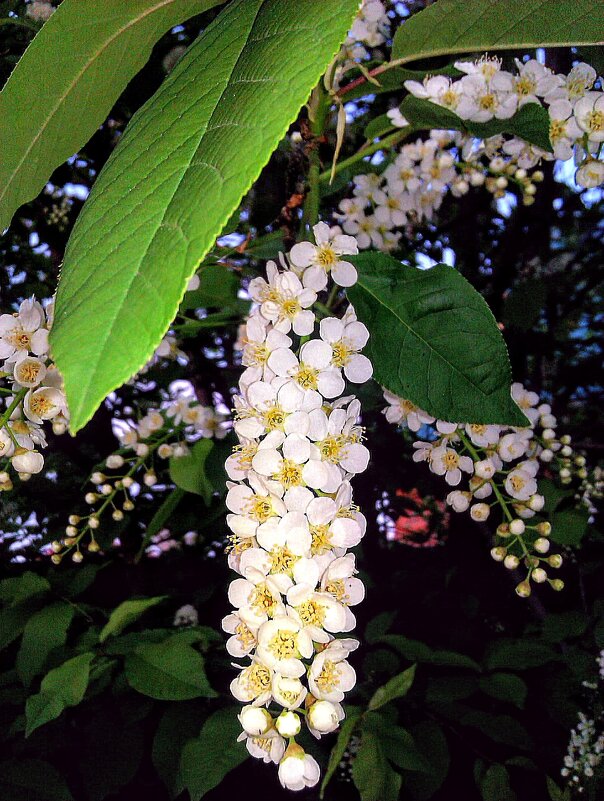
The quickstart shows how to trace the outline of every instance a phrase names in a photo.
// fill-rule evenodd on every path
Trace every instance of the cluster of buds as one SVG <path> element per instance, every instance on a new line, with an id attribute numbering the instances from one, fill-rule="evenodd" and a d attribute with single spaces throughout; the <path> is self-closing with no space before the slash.
<path id="1" fill-rule="evenodd" d="M 247 660 L 230 686 L 235 697 L 245 705 L 239 717 L 249 754 L 277 765 L 280 784 L 295 791 L 318 783 L 319 765 L 295 740 L 304 723 L 316 738 L 336 730 L 345 716 L 342 701 L 357 679 L 347 656 L 359 646 L 356 640 L 335 635 L 351 632 L 356 623 L 351 608 L 364 598 L 364 587 L 356 574 L 355 556 L 348 550 L 359 543 L 367 523 L 353 502 L 351 478 L 367 469 L 369 455 L 359 423 L 360 403 L 351 395 L 345 395 L 346 381 L 360 385 L 372 377 L 372 363 L 360 352 L 370 336 L 349 305 L 342 318 L 330 317 L 328 307 L 315 301 L 333 279 L 333 296 L 337 297 L 338 287 L 353 285 L 358 275 L 345 255 L 357 253 L 356 240 L 321 222 L 313 228 L 315 242 L 297 243 L 278 266 L 272 261 L 267 264 L 267 278 L 254 278 L 248 290 L 255 303 L 242 337 L 244 370 L 235 402 L 235 432 L 241 442 L 225 463 L 228 476 L 227 523 L 232 532 L 228 563 L 239 575 L 228 589 L 233 611 L 223 621 L 223 629 L 230 634 L 226 649 L 235 658 Z"/>
<path id="2" fill-rule="evenodd" d="M 0 491 L 12 489 L 15 473 L 22 480 L 27 480 L 34 474 L 40 473 L 44 466 L 44 458 L 39 449 L 47 446 L 44 423 L 50 422 L 54 433 L 61 434 L 67 430 L 68 412 L 61 378 L 48 355 L 48 335 L 52 322 L 53 304 L 48 304 L 45 309 L 33 297 L 22 302 L 17 313 L 0 315 L 0 398 L 6 410 L 0 412 Z"/>
<path id="3" fill-rule="evenodd" d="M 428 437 L 414 442 L 414 462 L 426 462 L 431 472 L 441 476 L 453 489 L 447 494 L 446 503 L 456 512 L 468 511 L 473 520 L 483 522 L 490 518 L 493 507 L 497 507 L 504 520 L 497 527 L 497 543 L 491 552 L 492 558 L 511 570 L 524 565 L 527 575 L 515 588 L 519 596 L 526 597 L 531 594 L 531 582 L 540 583 L 548 582 L 553 589 L 559 591 L 564 585 L 561 579 L 549 577 L 548 570 L 557 570 L 562 564 L 561 554 L 550 554 L 551 523 L 534 519 L 545 507 L 545 497 L 538 492 L 538 473 L 543 462 L 551 473 L 555 468 L 562 483 L 571 482 L 573 464 L 581 471 L 585 460 L 573 453 L 568 436 L 557 437 L 555 430 L 557 423 L 549 405 L 539 403 L 539 396 L 517 383 L 512 385 L 512 396 L 531 424 L 525 428 L 470 424 L 462 425 L 436 419 L 409 402 L 385 390 L 384 397 L 389 405 L 384 411 L 389 422 L 405 426 L 417 435 Z M 465 473 L 468 488 L 458 490 Z"/>
<path id="4" fill-rule="evenodd" d="M 68 552 L 75 563 L 83 561 L 83 546 L 93 553 L 100 550 L 95 534 L 106 514 L 114 521 L 119 522 L 134 509 L 136 498 L 142 486 L 150 489 L 158 483 L 158 474 L 163 468 L 156 463 L 189 454 L 188 444 L 192 439 L 207 438 L 224 438 L 230 429 L 226 416 L 217 412 L 213 407 L 205 407 L 186 398 L 180 398 L 166 404 L 164 408 L 150 411 L 136 423 L 127 424 L 117 431 L 122 448 L 107 457 L 103 466 L 91 474 L 90 481 L 94 488 L 86 493 L 84 500 L 91 511 L 82 515 L 70 515 L 63 539 L 52 542 L 52 561 L 58 564 Z"/>

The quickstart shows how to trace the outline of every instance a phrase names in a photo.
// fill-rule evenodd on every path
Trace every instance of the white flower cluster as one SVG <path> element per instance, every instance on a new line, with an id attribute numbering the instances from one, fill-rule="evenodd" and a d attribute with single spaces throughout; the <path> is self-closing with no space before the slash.
<path id="1" fill-rule="evenodd" d="M 530 421 L 530 427 L 522 428 L 472 424 L 460 425 L 436 419 L 409 402 L 385 390 L 384 397 L 389 405 L 384 411 L 388 422 L 406 427 L 416 434 L 424 427 L 428 440 L 421 439 L 413 443 L 415 462 L 426 462 L 432 472 L 443 477 L 452 489 L 447 496 L 447 503 L 457 512 L 469 511 L 473 521 L 487 521 L 494 505 L 500 506 L 505 520 L 496 528 L 501 544 L 491 550 L 491 555 L 497 561 L 502 561 L 507 569 L 517 569 L 523 559 L 528 575 L 515 589 L 523 598 L 531 593 L 530 580 L 540 584 L 546 581 L 557 591 L 564 587 L 560 579 L 549 579 L 545 567 L 560 568 L 563 558 L 558 554 L 549 555 L 551 524 L 545 520 L 532 525 L 527 522 L 545 507 L 545 499 L 538 491 L 537 478 L 541 462 L 557 468 L 561 483 L 570 483 L 573 473 L 573 453 L 568 436 L 557 437 L 555 429 L 557 422 L 548 404 L 540 404 L 538 395 L 515 382 L 512 386 L 512 397 Z M 458 489 L 464 473 L 468 478 L 467 489 Z M 583 456 L 574 457 L 575 464 L 584 464 Z"/>
<path id="2" fill-rule="evenodd" d="M 0 490 L 11 490 L 12 484 L 9 467 L 18 473 L 21 479 L 25 480 L 44 469 L 44 457 L 37 448 L 43 448 L 47 445 L 43 424 L 51 419 L 55 435 L 64 433 L 67 427 L 68 415 L 65 396 L 62 389 L 62 380 L 48 356 L 48 335 L 52 322 L 53 305 L 49 304 L 45 309 L 33 297 L 22 302 L 17 313 L 0 315 L 0 378 L 7 382 L 7 387 L 0 387 L 6 409 L 0 412 Z"/>
<path id="3" fill-rule="evenodd" d="M 455 68 L 466 74 L 456 81 L 442 76 L 427 77 L 423 82 L 406 81 L 405 86 L 413 95 L 449 109 L 465 120 L 477 122 L 511 118 L 522 106 L 532 103 L 540 104 L 547 108 L 550 120 L 549 134 L 556 159 L 567 160 L 574 156 L 578 168 L 576 179 L 580 186 L 591 188 L 604 184 L 604 163 L 598 159 L 604 136 L 604 91 L 593 89 L 598 73 L 589 65 L 582 62 L 573 67 L 568 75 L 557 74 L 534 59 L 523 62 L 515 60 L 517 70 L 513 73 L 502 70 L 500 59 L 486 56 L 475 62 L 455 61 Z"/>
<path id="4" fill-rule="evenodd" d="M 373 56 L 367 48 L 373 49 L 385 43 L 390 37 L 390 19 L 387 13 L 386 4 L 380 0 L 363 0 L 358 14 L 338 55 L 337 62 L 332 80 L 332 86 L 337 87 L 344 74 L 351 69 L 360 67 L 364 71 L 363 62 L 368 60 Z"/>
<path id="5" fill-rule="evenodd" d="M 111 454 L 105 459 L 104 467 L 110 474 L 96 470 L 89 477 L 95 489 L 86 493 L 84 500 L 91 510 L 87 515 L 70 515 L 64 539 L 52 542 L 52 559 L 57 565 L 69 551 L 73 561 L 78 563 L 83 560 L 82 545 L 85 537 L 89 536 L 88 551 L 96 552 L 100 549 L 95 537 L 95 531 L 100 527 L 102 514 L 111 512 L 111 518 L 115 521 L 122 521 L 125 512 L 131 512 L 134 508 L 134 499 L 141 488 L 137 480 L 141 480 L 144 487 L 151 488 L 159 482 L 154 465 L 155 457 L 164 460 L 174 457 L 182 457 L 189 453 L 188 442 L 201 437 L 223 439 L 232 427 L 226 415 L 219 413 L 212 407 L 203 406 L 186 398 L 178 398 L 165 404 L 162 409 L 151 409 L 137 423 L 131 422 L 115 431 L 122 447 L 116 452 Z"/>
<path id="6" fill-rule="evenodd" d="M 54 12 L 56 10 L 52 3 L 45 0 L 33 0 L 29 2 L 26 8 L 26 15 L 37 22 L 46 22 Z"/>
<path id="7" fill-rule="evenodd" d="M 567 754 L 564 758 L 564 766 L 561 771 L 561 775 L 568 779 L 568 783 L 580 793 L 584 791 L 585 781 L 591 779 L 597 766 L 601 763 L 604 753 L 604 733 L 597 734 L 595 721 L 587 718 L 586 714 L 579 712 L 579 721 L 576 728 L 572 729 L 568 746 Z"/>
<path id="8" fill-rule="evenodd" d="M 432 130 L 428 138 L 403 145 L 395 159 L 380 173 L 359 174 L 353 178 L 353 197 L 342 200 L 336 217 L 346 232 L 355 236 L 361 249 L 372 247 L 387 251 L 397 247 L 401 235 L 399 227 L 431 220 L 449 192 L 456 197 L 466 194 L 471 187 L 484 186 L 496 198 L 502 197 L 509 188 L 516 187 L 525 205 L 532 203 L 543 174 L 537 167 L 541 161 L 574 159 L 577 165 L 576 182 L 583 187 L 592 188 L 604 184 L 604 162 L 598 160 L 604 136 L 604 92 L 593 90 L 597 75 L 591 66 L 581 62 L 566 75 L 557 75 L 537 61 L 517 62 L 517 74 L 502 71 L 499 59 L 485 57 L 475 62 L 457 62 L 455 66 L 465 74 L 459 81 L 443 76 L 426 77 L 423 82 L 407 81 L 404 86 L 414 95 L 451 110 L 463 119 L 479 122 L 512 117 L 525 103 L 542 103 L 548 110 L 550 121 L 549 133 L 554 155 L 515 136 L 496 135 L 483 140 L 456 131 Z M 394 127 L 404 127 L 409 124 L 397 108 L 387 113 Z"/>
<path id="9" fill-rule="evenodd" d="M 543 180 L 543 173 L 537 170 L 531 174 L 527 171 L 536 165 L 540 159 L 552 158 L 550 154 L 533 147 L 515 137 L 507 140 L 501 135 L 482 140 L 454 131 L 431 130 L 428 138 L 403 145 L 395 159 L 385 169 L 382 174 L 372 173 L 353 176 L 353 197 L 343 199 L 335 216 L 341 223 L 344 230 L 356 237 L 361 249 L 372 247 L 387 251 L 397 246 L 401 236 L 400 227 L 432 219 L 449 192 L 457 197 L 466 194 L 472 186 L 484 186 L 497 198 L 502 197 L 511 184 L 517 187 L 527 205 L 533 202 L 536 191 L 535 183 Z"/>
<path id="10" fill-rule="evenodd" d="M 225 463 L 228 476 L 227 523 L 232 532 L 228 563 L 240 576 L 231 583 L 228 597 L 235 610 L 223 620 L 223 629 L 231 635 L 226 647 L 232 657 L 250 659 L 230 685 L 234 696 L 245 705 L 239 717 L 249 753 L 258 758 L 278 764 L 280 784 L 295 791 L 318 783 L 319 766 L 294 740 L 302 726 L 301 715 L 315 737 L 336 730 L 345 713 L 340 703 L 357 679 L 346 657 L 359 645 L 354 639 L 333 636 L 353 630 L 356 619 L 349 608 L 364 599 L 364 585 L 355 575 L 355 556 L 347 551 L 363 537 L 367 521 L 353 503 L 350 479 L 367 468 L 369 457 L 358 422 L 361 404 L 352 396 L 344 396 L 345 378 L 360 385 L 372 376 L 371 362 L 359 352 L 368 341 L 368 332 L 349 305 L 342 319 L 326 316 L 318 324 L 312 306 L 331 278 L 337 286 L 351 286 L 356 280 L 356 269 L 342 257 L 357 252 L 356 240 L 321 222 L 313 228 L 316 244 L 307 241 L 295 245 L 279 266 L 269 261 L 266 279 L 254 278 L 248 288 L 255 305 L 246 325 L 242 357 L 245 370 L 240 379 L 240 395 L 235 398 L 235 431 L 241 443 Z"/>

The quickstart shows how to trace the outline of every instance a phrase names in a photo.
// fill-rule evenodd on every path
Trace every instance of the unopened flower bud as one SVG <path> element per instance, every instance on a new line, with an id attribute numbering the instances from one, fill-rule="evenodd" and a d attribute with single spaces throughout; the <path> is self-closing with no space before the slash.
<path id="1" fill-rule="evenodd" d="M 76 563 L 81 563 L 83 560 L 83 554 L 79 551 L 75 551 L 72 555 L 72 561 Z"/>
<path id="2" fill-rule="evenodd" d="M 105 479 L 105 475 L 98 471 L 96 471 L 91 474 L 90 479 L 91 483 L 98 485 L 102 484 L 102 483 Z"/>
<path id="3" fill-rule="evenodd" d="M 544 462 L 544 463 L 548 463 L 552 461 L 554 457 L 554 454 L 552 450 L 547 448 L 542 451 L 539 455 L 540 460 Z"/>
<path id="4" fill-rule="evenodd" d="M 144 443 L 137 443 L 134 448 L 136 454 L 140 457 L 146 457 L 149 452 L 149 446 Z"/>
<path id="5" fill-rule="evenodd" d="M 51 547 L 54 553 L 59 553 L 62 549 L 62 543 L 57 540 L 56 540 L 51 543 Z"/>
<path id="6" fill-rule="evenodd" d="M 285 738 L 294 737 L 300 732 L 301 724 L 299 716 L 291 710 L 286 710 L 279 715 L 275 722 L 275 726 L 278 732 Z"/>
<path id="7" fill-rule="evenodd" d="M 515 590 L 517 594 L 521 597 L 525 598 L 530 596 L 531 592 L 531 588 L 529 582 L 525 580 L 521 582 L 516 586 Z"/>
<path id="8" fill-rule="evenodd" d="M 74 526 L 68 525 L 65 530 L 66 533 L 68 537 L 73 537 L 77 536 L 78 531 L 76 527 Z"/>
<path id="9" fill-rule="evenodd" d="M 171 445 L 167 443 L 162 443 L 164 444 L 160 445 L 157 451 L 159 458 L 165 459 L 170 458 L 173 454 L 173 449 Z"/>
<path id="10" fill-rule="evenodd" d="M 244 707 L 238 717 L 241 724 L 245 732 L 250 736 L 258 736 L 267 732 L 272 726 L 273 721 L 271 715 L 265 708 L 249 705 Z"/>
<path id="11" fill-rule="evenodd" d="M 123 466 L 124 462 L 123 457 L 119 454 L 112 454 L 108 456 L 105 463 L 108 468 L 113 469 L 118 469 Z"/>
<path id="12" fill-rule="evenodd" d="M 536 527 L 537 533 L 541 536 L 546 537 L 550 535 L 551 531 L 551 524 L 547 521 L 541 521 Z"/>
<path id="13" fill-rule="evenodd" d="M 51 560 L 53 564 L 57 565 L 61 563 L 62 559 L 62 554 L 57 553 L 53 553 L 51 557 Z"/>
<path id="14" fill-rule="evenodd" d="M 88 519 L 88 524 L 91 529 L 96 529 L 100 526 L 100 521 L 98 517 L 91 515 Z"/>
<path id="15" fill-rule="evenodd" d="M 68 517 L 68 520 L 69 524 L 74 526 L 78 524 L 81 520 L 81 517 L 78 515 L 73 515 L 73 514 Z"/>
<path id="16" fill-rule="evenodd" d="M 547 428 L 543 431 L 542 436 L 544 440 L 551 440 L 555 439 L 555 432 L 552 428 Z"/>
<path id="17" fill-rule="evenodd" d="M 548 539 L 541 537 L 537 539 L 533 544 L 533 548 L 539 553 L 544 554 L 548 552 L 550 548 L 550 543 Z"/>
<path id="18" fill-rule="evenodd" d="M 546 571 L 542 568 L 535 568 L 532 572 L 531 576 L 532 580 L 538 583 L 544 583 L 547 579 L 547 575 Z"/>
<path id="19" fill-rule="evenodd" d="M 143 480 L 145 485 L 149 487 L 154 486 L 157 482 L 157 477 L 154 471 L 150 471 L 145 474 Z"/>
<path id="20" fill-rule="evenodd" d="M 505 538 L 509 537 L 511 532 L 507 523 L 502 523 L 497 526 L 496 532 L 498 536 Z"/>
<path id="21" fill-rule="evenodd" d="M 127 476 L 122 479 L 122 483 L 123 487 L 127 489 L 128 488 L 134 484 L 134 480 L 131 476 Z"/>
<path id="22" fill-rule="evenodd" d="M 92 505 L 98 500 L 98 495 L 95 493 L 90 492 L 85 495 L 84 499 L 87 504 Z"/>
<path id="23" fill-rule="evenodd" d="M 473 520 L 480 522 L 485 521 L 489 517 L 490 513 L 490 508 L 488 504 L 482 503 L 471 505 L 470 510 L 470 515 Z"/>
<path id="24" fill-rule="evenodd" d="M 512 554 L 508 554 L 504 560 L 504 566 L 508 569 L 514 569 L 518 567 L 519 561 L 518 557 Z"/>
<path id="25" fill-rule="evenodd" d="M 564 582 L 562 580 L 558 579 L 553 579 L 548 581 L 550 585 L 555 591 L 559 591 L 563 590 L 564 586 Z"/>
<path id="26" fill-rule="evenodd" d="M 111 494 L 113 490 L 112 486 L 108 483 L 101 485 L 100 490 L 100 491 L 102 495 L 107 496 Z"/>
<path id="27" fill-rule="evenodd" d="M 542 510 L 545 504 L 545 500 L 544 496 L 539 494 L 535 494 L 529 498 L 528 507 L 533 511 L 538 512 Z"/>
<path id="28" fill-rule="evenodd" d="M 328 733 L 337 729 L 339 724 L 339 718 L 337 709 L 335 705 L 329 701 L 319 700 L 314 703 L 307 711 L 307 722 L 310 727 L 321 733 Z"/>
<path id="29" fill-rule="evenodd" d="M 525 531 L 525 523 L 520 519 L 518 518 L 511 521 L 509 525 L 510 533 L 516 536 L 522 535 Z"/>
<path id="30" fill-rule="evenodd" d="M 124 516 L 123 512 L 119 509 L 114 509 L 112 513 L 112 519 L 115 521 L 119 521 L 123 520 Z"/>
<path id="31" fill-rule="evenodd" d="M 88 550 L 91 552 L 95 553 L 99 551 L 100 547 L 97 541 L 93 539 L 92 539 L 88 546 Z"/>
<path id="32" fill-rule="evenodd" d="M 493 559 L 499 562 L 503 561 L 507 553 L 507 549 L 500 546 L 492 548 L 490 552 Z"/>
<path id="33" fill-rule="evenodd" d="M 134 508 L 134 504 L 131 500 L 127 499 L 126 499 L 123 504 L 123 510 L 126 511 L 132 511 Z"/>
<path id="34" fill-rule="evenodd" d="M 553 554 L 548 557 L 547 562 L 551 567 L 556 569 L 560 568 L 563 562 L 563 557 L 559 554 Z"/>

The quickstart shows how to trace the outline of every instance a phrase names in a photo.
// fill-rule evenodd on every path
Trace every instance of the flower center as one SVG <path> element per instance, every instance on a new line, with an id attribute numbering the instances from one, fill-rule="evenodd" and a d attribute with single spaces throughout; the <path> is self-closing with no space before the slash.
<path id="1" fill-rule="evenodd" d="M 525 486 L 526 482 L 521 476 L 517 475 L 510 476 L 510 483 L 514 492 L 520 492 Z"/>
<path id="2" fill-rule="evenodd" d="M 296 637 L 295 632 L 282 630 L 273 637 L 269 643 L 268 648 L 272 652 L 276 659 L 281 660 L 289 659 L 298 655 L 296 644 Z"/>
<path id="3" fill-rule="evenodd" d="M 252 693 L 256 696 L 260 694 L 270 687 L 271 681 L 271 675 L 269 669 L 263 665 L 256 663 L 243 671 L 242 678 L 242 682 L 247 692 Z"/>
<path id="4" fill-rule="evenodd" d="M 536 88 L 536 83 L 533 79 L 528 76 L 524 76 L 517 79 L 515 85 L 516 93 L 521 96 L 527 96 L 533 94 Z"/>
<path id="5" fill-rule="evenodd" d="M 260 523 L 265 523 L 269 518 L 273 516 L 273 509 L 271 500 L 266 496 L 262 496 L 254 495 L 252 499 L 248 502 L 247 508 L 249 516 Z"/>
<path id="6" fill-rule="evenodd" d="M 242 648 L 246 650 L 252 648 L 255 643 L 255 637 L 248 627 L 242 622 L 237 627 L 235 631 L 238 640 L 241 644 Z"/>
<path id="7" fill-rule="evenodd" d="M 336 253 L 330 245 L 323 245 L 317 248 L 316 259 L 317 264 L 324 268 L 327 272 L 336 264 L 338 257 Z"/>
<path id="8" fill-rule="evenodd" d="M 589 113 L 587 120 L 587 127 L 592 133 L 604 131 L 604 112 L 598 110 L 594 110 Z"/>
<path id="9" fill-rule="evenodd" d="M 344 367 L 348 362 L 353 352 L 342 339 L 332 345 L 332 364 L 337 367 Z"/>
<path id="10" fill-rule="evenodd" d="M 46 414 L 50 413 L 55 408 L 55 404 L 45 395 L 31 397 L 29 405 L 31 412 L 39 417 L 43 417 Z"/>
<path id="11" fill-rule="evenodd" d="M 291 460 L 284 460 L 279 472 L 272 477 L 282 484 L 287 489 L 293 486 L 299 486 L 304 484 L 302 473 L 302 467 Z"/>
<path id="12" fill-rule="evenodd" d="M 292 569 L 297 559 L 287 548 L 281 547 L 276 547 L 270 553 L 271 561 L 270 574 L 281 573 L 289 573 Z"/>
<path id="13" fill-rule="evenodd" d="M 485 434 L 486 432 L 486 425 L 476 424 L 471 424 L 470 429 L 472 433 L 480 436 Z"/>
<path id="14" fill-rule="evenodd" d="M 497 106 L 497 101 L 495 95 L 492 93 L 488 93 L 479 97 L 479 107 L 484 110 L 492 112 L 496 110 Z"/>
<path id="15" fill-rule="evenodd" d="M 322 692 L 329 693 L 338 687 L 340 682 L 340 671 L 336 663 L 329 660 L 326 660 L 319 675 L 316 680 L 316 683 Z"/>
<path id="16" fill-rule="evenodd" d="M 281 308 L 283 313 L 287 318 L 292 319 L 300 312 L 301 308 L 299 301 L 295 298 L 290 298 L 288 299 L 284 299 L 281 304 Z"/>
<path id="17" fill-rule="evenodd" d="M 285 420 L 286 414 L 279 406 L 273 406 L 266 410 L 263 416 L 265 425 L 268 431 L 271 431 L 277 429 L 281 430 Z"/>
<path id="18" fill-rule="evenodd" d="M 270 616 L 274 613 L 276 605 L 275 598 L 269 589 L 266 584 L 259 584 L 254 589 L 250 597 L 250 606 L 260 614 L 264 613 Z"/>
<path id="19" fill-rule="evenodd" d="M 312 539 L 311 548 L 311 553 L 313 556 L 322 554 L 330 550 L 332 546 L 328 525 L 310 525 L 310 531 Z"/>
<path id="20" fill-rule="evenodd" d="M 549 134 L 551 142 L 555 142 L 564 137 L 566 129 L 566 122 L 562 120 L 551 120 L 549 130 Z"/>
<path id="21" fill-rule="evenodd" d="M 345 444 L 345 439 L 341 436 L 333 436 L 327 438 L 320 443 L 319 444 L 319 448 L 321 455 L 324 459 L 333 463 L 337 463 L 340 459 L 342 454 L 342 450 Z"/>
<path id="22" fill-rule="evenodd" d="M 452 108 L 456 108 L 458 104 L 459 100 L 459 96 L 454 90 L 450 88 L 445 91 L 441 94 L 440 101 L 445 107 Z"/>
<path id="23" fill-rule="evenodd" d="M 17 369 L 17 374 L 19 382 L 34 383 L 37 381 L 40 370 L 40 365 L 34 362 L 22 362 Z"/>
<path id="24" fill-rule="evenodd" d="M 326 610 L 322 605 L 311 599 L 311 600 L 305 602 L 296 608 L 299 615 L 304 624 L 322 627 L 326 614 Z"/>
<path id="25" fill-rule="evenodd" d="M 314 368 L 301 363 L 298 370 L 295 375 L 296 382 L 304 389 L 311 390 L 316 390 L 318 385 L 317 381 L 318 375 L 318 371 Z"/>
<path id="26" fill-rule="evenodd" d="M 350 599 L 346 591 L 345 583 L 343 579 L 337 579 L 329 582 L 325 587 L 325 591 L 333 595 L 338 602 L 347 604 Z"/>
<path id="27" fill-rule="evenodd" d="M 451 470 L 455 469 L 458 465 L 459 458 L 457 454 L 452 450 L 448 450 L 445 454 L 443 458 L 443 462 L 447 470 Z"/>

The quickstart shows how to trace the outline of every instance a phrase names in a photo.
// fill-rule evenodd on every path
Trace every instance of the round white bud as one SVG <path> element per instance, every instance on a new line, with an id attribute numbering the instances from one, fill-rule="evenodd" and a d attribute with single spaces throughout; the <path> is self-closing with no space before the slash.
<path id="1" fill-rule="evenodd" d="M 238 717 L 241 724 L 245 732 L 250 736 L 258 736 L 267 732 L 272 726 L 273 721 L 271 715 L 265 708 L 249 705 L 244 707 Z"/>
<path id="2" fill-rule="evenodd" d="M 522 535 L 525 531 L 525 523 L 520 519 L 513 519 L 509 525 L 509 529 L 511 534 L 517 536 Z"/>
<path id="3" fill-rule="evenodd" d="M 339 722 L 338 710 L 334 704 L 328 701 L 321 700 L 316 702 L 307 710 L 307 722 L 310 727 L 321 733 L 328 733 L 333 731 L 338 728 Z"/>
<path id="4" fill-rule="evenodd" d="M 300 732 L 301 724 L 299 716 L 291 710 L 288 710 L 281 713 L 275 722 L 276 729 L 284 738 L 295 737 Z"/>

